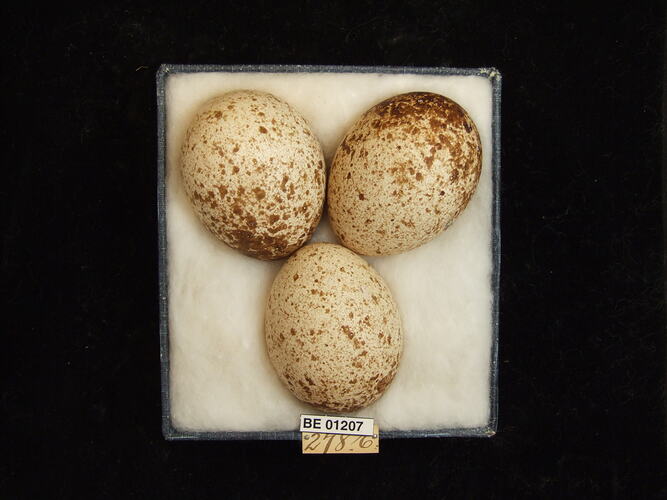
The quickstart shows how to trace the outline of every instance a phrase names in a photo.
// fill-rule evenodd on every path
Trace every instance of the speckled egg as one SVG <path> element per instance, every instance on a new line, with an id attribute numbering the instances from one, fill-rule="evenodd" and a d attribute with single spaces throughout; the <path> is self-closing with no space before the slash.
<path id="1" fill-rule="evenodd" d="M 380 398 L 395 376 L 402 353 L 403 339 L 400 315 L 389 289 L 379 274 L 360 257 L 341 245 L 318 243 L 303 247 L 292 256 L 280 270 L 272 285 L 265 313 L 265 333 L 269 357 L 280 379 L 297 398 L 322 410 L 334 412 L 350 412 L 366 406 Z"/>
<path id="2" fill-rule="evenodd" d="M 411 250 L 431 240 L 450 225 L 466 206 L 474 193 L 480 176 L 482 157 L 480 138 L 475 125 L 465 110 L 451 99 L 434 93 L 413 92 L 396 96 L 379 103 L 363 114 L 347 133 L 336 151 L 330 173 L 327 197 L 329 215 L 333 229 L 343 244 L 356 252 L 366 255 L 389 255 Z"/>
<path id="3" fill-rule="evenodd" d="M 325 168 L 321 147 L 306 121 L 290 105 L 267 93 L 245 90 L 228 93 L 206 102 L 198 112 L 187 131 L 181 152 L 182 176 L 186 192 L 198 216 L 207 228 L 228 245 L 254 257 L 267 260 L 285 257 L 300 247 L 310 238 L 320 219 L 325 195 Z"/>

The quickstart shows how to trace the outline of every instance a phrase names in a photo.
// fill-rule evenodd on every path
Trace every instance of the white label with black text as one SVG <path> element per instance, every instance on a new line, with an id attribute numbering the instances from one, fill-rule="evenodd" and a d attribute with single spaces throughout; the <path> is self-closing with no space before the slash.
<path id="1" fill-rule="evenodd" d="M 301 415 L 300 432 L 309 432 L 335 434 L 342 434 L 368 436 L 372 436 L 374 421 L 372 418 L 365 418 L 334 416 Z"/>

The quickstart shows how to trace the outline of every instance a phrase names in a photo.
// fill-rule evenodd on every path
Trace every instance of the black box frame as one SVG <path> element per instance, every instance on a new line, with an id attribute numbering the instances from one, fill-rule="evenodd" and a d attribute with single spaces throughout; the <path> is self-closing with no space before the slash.
<path id="1" fill-rule="evenodd" d="M 490 359 L 490 414 L 488 426 L 465 428 L 446 428 L 430 430 L 395 430 L 381 431 L 381 438 L 470 437 L 491 437 L 496 433 L 498 425 L 498 376 L 499 324 L 499 290 L 501 242 L 500 223 L 500 138 L 501 73 L 495 68 L 454 68 L 346 66 L 268 65 L 190 65 L 162 64 L 156 74 L 158 121 L 158 172 L 157 176 L 159 269 L 159 322 L 161 381 L 162 429 L 164 437 L 169 440 L 300 440 L 300 431 L 220 431 L 208 432 L 179 430 L 172 425 L 171 418 L 169 372 L 169 334 L 167 233 L 166 222 L 166 111 L 165 92 L 166 80 L 170 74 L 183 73 L 213 72 L 230 73 L 236 72 L 289 73 L 354 73 L 413 74 L 447 76 L 480 76 L 488 78 L 492 85 L 492 266 L 491 286 L 493 294 L 492 313 L 492 337 Z"/>

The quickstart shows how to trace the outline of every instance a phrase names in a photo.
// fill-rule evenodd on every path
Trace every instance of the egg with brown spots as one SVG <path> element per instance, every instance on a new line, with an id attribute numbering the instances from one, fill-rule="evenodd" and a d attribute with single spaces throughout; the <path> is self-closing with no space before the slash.
<path id="1" fill-rule="evenodd" d="M 347 133 L 336 151 L 330 173 L 327 197 L 329 217 L 334 231 L 345 246 L 363 255 L 389 255 L 411 250 L 431 240 L 450 225 L 466 206 L 474 193 L 480 176 L 482 161 L 481 141 L 476 126 L 466 111 L 454 101 L 442 95 L 425 92 L 414 92 L 395 96 L 376 105 L 362 115 Z"/>
<path id="2" fill-rule="evenodd" d="M 325 171 L 323 154 L 319 143 L 304 118 L 289 105 L 270 94 L 256 91 L 241 90 L 228 93 L 208 101 L 200 108 L 186 133 L 181 152 L 182 177 L 185 189 L 199 218 L 207 228 L 226 244 L 251 256 L 267 260 L 285 257 L 303 245 L 313 233 L 321 217 L 325 193 Z"/>
<path id="3" fill-rule="evenodd" d="M 403 342 L 402 327 L 398 309 L 389 289 L 379 274 L 360 257 L 342 246 L 328 243 L 318 243 L 305 246 L 289 258 L 277 275 L 272 285 L 265 312 L 265 334 L 269 358 L 283 384 L 299 399 L 324 411 L 349 412 L 365 407 L 380 398 L 395 376 L 401 357 Z"/>

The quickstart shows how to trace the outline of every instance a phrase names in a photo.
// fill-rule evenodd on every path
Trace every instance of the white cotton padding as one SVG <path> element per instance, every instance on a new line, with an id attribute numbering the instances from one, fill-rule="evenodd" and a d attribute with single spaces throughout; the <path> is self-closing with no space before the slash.
<path id="1" fill-rule="evenodd" d="M 179 153 L 186 129 L 201 103 L 225 92 L 240 89 L 267 91 L 289 103 L 307 119 L 322 145 L 328 165 L 345 132 L 364 111 L 386 98 L 409 91 L 432 91 L 447 96 L 465 108 L 477 126 L 482 141 L 483 163 L 478 187 L 469 204 L 451 227 L 427 244 L 401 255 L 366 258 L 387 282 L 398 305 L 404 328 L 404 352 L 397 375 L 382 398 L 356 415 L 375 418 L 381 430 L 421 430 L 487 426 L 490 416 L 490 363 L 492 332 L 492 162 L 492 82 L 483 76 L 446 76 L 397 74 L 312 73 L 170 73 L 166 81 L 167 143 L 167 226 L 168 244 L 170 393 L 172 425 L 179 431 L 273 431 L 298 429 L 300 414 L 317 412 L 299 401 L 282 385 L 267 357 L 263 330 L 264 308 L 271 283 L 283 261 L 267 262 L 248 257 L 226 246 L 205 229 L 197 218 L 183 190 L 179 168 Z M 324 216 L 312 240 L 337 242 Z"/>

